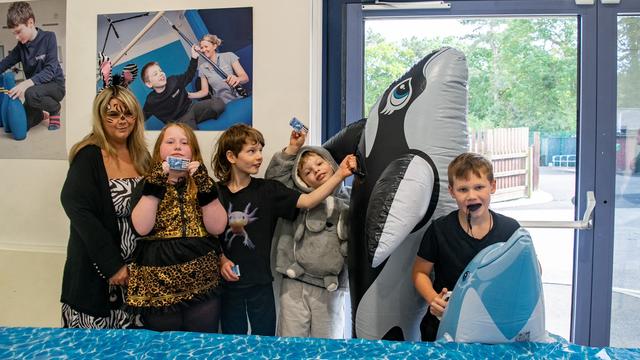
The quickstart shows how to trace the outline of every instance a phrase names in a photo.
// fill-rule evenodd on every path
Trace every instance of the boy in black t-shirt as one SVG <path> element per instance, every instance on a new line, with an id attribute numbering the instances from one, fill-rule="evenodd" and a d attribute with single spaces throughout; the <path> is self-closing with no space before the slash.
<path id="1" fill-rule="evenodd" d="M 227 210 L 229 219 L 228 226 L 221 239 L 223 253 L 220 263 L 220 271 L 223 278 L 227 281 L 222 296 L 221 325 L 223 334 L 246 334 L 248 330 L 247 317 L 251 326 L 251 334 L 275 336 L 276 316 L 270 261 L 271 243 L 278 217 L 294 220 L 297 214 L 297 208 L 313 208 L 333 192 L 356 166 L 355 156 L 349 155 L 342 162 L 339 169 L 326 182 L 311 193 L 302 194 L 275 180 L 268 180 L 251 177 L 257 174 L 263 161 L 262 152 L 264 138 L 258 130 L 243 124 L 237 124 L 226 130 L 218 139 L 211 164 L 215 175 L 220 180 L 219 187 L 220 199 Z M 239 275 L 232 270 L 235 265 L 239 266 Z"/>
<path id="2" fill-rule="evenodd" d="M 507 240 L 520 226 L 514 219 L 495 213 L 489 209 L 491 194 L 495 193 L 496 187 L 491 162 L 479 154 L 465 152 L 454 159 L 448 167 L 449 192 L 456 202 L 459 209 L 433 221 L 425 233 L 413 267 L 413 279 L 416 288 L 430 306 L 421 324 L 422 341 L 435 341 L 439 323 L 439 319 L 447 305 L 446 295 L 449 289 L 453 289 L 461 273 L 478 252 L 490 245 Z M 433 283 L 429 275 L 434 271 Z"/>
<path id="3" fill-rule="evenodd" d="M 192 99 L 196 97 L 195 93 L 187 93 L 186 86 L 191 82 L 195 75 L 198 63 L 198 48 L 194 44 L 191 49 L 191 57 L 189 65 L 185 73 L 180 75 L 174 75 L 167 77 L 158 63 L 154 61 L 144 65 L 141 72 L 141 78 L 145 85 L 153 90 L 147 96 L 143 109 L 145 120 L 154 115 L 165 124 L 172 122 L 189 124 L 195 131 L 198 123 L 211 118 L 216 118 L 225 110 L 225 103 L 217 97 L 192 103 Z"/>

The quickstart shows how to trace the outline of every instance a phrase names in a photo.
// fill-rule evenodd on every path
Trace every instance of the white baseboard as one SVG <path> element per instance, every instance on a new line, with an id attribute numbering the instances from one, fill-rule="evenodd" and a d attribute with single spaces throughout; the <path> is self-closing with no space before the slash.
<path id="1" fill-rule="evenodd" d="M 0 241 L 0 251 L 15 251 L 28 252 L 45 253 L 62 254 L 66 254 L 66 244 L 54 244 L 32 243 L 17 243 L 4 241 Z"/>

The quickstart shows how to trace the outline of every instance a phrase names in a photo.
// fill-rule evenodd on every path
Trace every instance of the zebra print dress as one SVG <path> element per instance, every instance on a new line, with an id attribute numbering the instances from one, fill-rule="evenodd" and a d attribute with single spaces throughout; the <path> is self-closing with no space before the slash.
<path id="1" fill-rule="evenodd" d="M 62 303 L 62 326 L 68 328 L 96 328 L 100 329 L 115 328 L 137 328 L 142 326 L 139 316 L 133 316 L 123 310 L 124 298 L 126 291 L 125 287 L 114 285 L 109 285 L 109 298 L 111 305 L 110 317 L 95 317 L 78 311 L 72 308 L 68 304 Z M 130 221 L 131 207 L 131 199 L 132 191 L 141 180 L 142 176 L 135 178 L 128 178 L 110 179 L 109 184 L 118 224 L 119 229 L 121 236 L 121 254 L 126 264 L 129 263 L 136 244 L 136 236 L 134 232 Z"/>

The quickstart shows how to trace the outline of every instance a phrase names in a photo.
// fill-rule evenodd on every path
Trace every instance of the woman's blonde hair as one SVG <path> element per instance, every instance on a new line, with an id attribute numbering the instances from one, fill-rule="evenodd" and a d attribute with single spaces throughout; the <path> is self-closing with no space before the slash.
<path id="1" fill-rule="evenodd" d="M 96 95 L 93 103 L 92 116 L 92 132 L 86 136 L 72 147 L 69 154 L 69 160 L 71 163 L 79 151 L 87 145 L 96 145 L 110 155 L 117 158 L 116 150 L 106 137 L 104 129 L 104 123 L 103 119 L 106 119 L 107 108 L 111 99 L 117 99 L 123 103 L 125 107 L 129 110 L 135 119 L 133 130 L 127 139 L 127 147 L 134 166 L 139 174 L 146 174 L 150 167 L 151 158 L 147 148 L 144 136 L 144 117 L 141 106 L 131 91 L 126 88 L 119 86 L 109 86 Z"/>
<path id="2" fill-rule="evenodd" d="M 260 143 L 263 147 L 265 143 L 262 133 L 256 129 L 244 124 L 236 124 L 227 129 L 220 137 L 217 142 L 214 149 L 214 155 L 211 164 L 215 176 L 221 181 L 225 183 L 231 180 L 231 170 L 232 166 L 227 157 L 227 151 L 231 151 L 237 157 L 245 143 L 251 144 Z"/>
<path id="3" fill-rule="evenodd" d="M 218 36 L 210 34 L 206 34 L 199 40 L 202 41 L 207 41 L 219 47 L 222 45 L 222 38 L 221 40 Z"/>

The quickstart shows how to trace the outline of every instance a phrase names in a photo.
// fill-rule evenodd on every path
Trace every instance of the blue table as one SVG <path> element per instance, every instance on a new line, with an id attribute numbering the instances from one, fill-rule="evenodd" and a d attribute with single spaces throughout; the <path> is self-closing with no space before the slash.
<path id="1" fill-rule="evenodd" d="M 458 359 L 550 358 L 555 359 L 608 359 L 640 359 L 640 349 L 595 348 L 572 345 L 562 342 L 548 344 L 534 343 L 524 343 L 496 345 L 375 341 L 357 339 L 339 340 L 245 336 L 175 332 L 160 333 L 144 330 L 97 330 L 46 328 L 14 328 L 0 327 L 0 359 L 68 359 L 82 358 L 105 359 L 186 359 L 196 358 L 219 359 L 261 358 L 266 359 L 305 359 L 309 358 L 326 359 L 431 359 L 435 358 Z"/>

